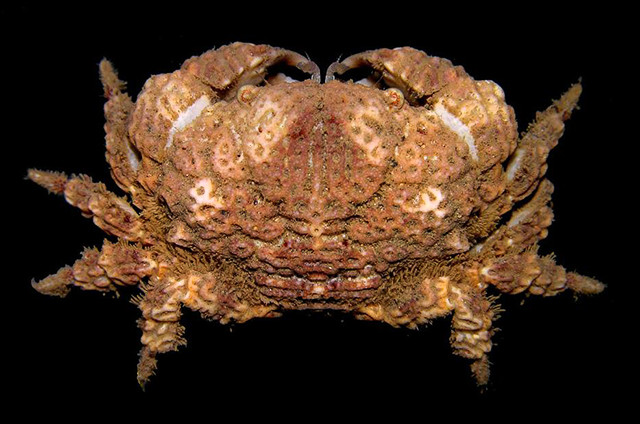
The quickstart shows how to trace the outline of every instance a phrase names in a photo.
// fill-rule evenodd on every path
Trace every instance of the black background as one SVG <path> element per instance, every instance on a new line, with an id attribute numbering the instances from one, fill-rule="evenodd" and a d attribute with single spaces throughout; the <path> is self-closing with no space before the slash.
<path id="1" fill-rule="evenodd" d="M 2 21 L 3 164 L 5 233 L 3 312 L 4 383 L 16 399 L 32 399 L 32 406 L 19 408 L 25 418 L 38 414 L 73 416 L 85 408 L 99 415 L 131 404 L 130 414 L 207 412 L 213 421 L 225 412 L 239 418 L 255 411 L 268 418 L 359 417 L 391 411 L 398 418 L 410 414 L 427 421 L 435 411 L 493 417 L 514 406 L 519 415 L 621 411 L 626 393 L 633 393 L 636 355 L 630 344 L 637 333 L 624 313 L 637 283 L 632 253 L 624 243 L 636 240 L 635 207 L 637 120 L 627 116 L 621 102 L 637 98 L 623 10 L 576 8 L 565 12 L 544 4 L 500 15 L 496 9 L 468 10 L 452 5 L 446 9 L 362 6 L 358 12 L 342 11 L 342 4 L 191 7 L 175 3 L 170 6 L 152 5 L 135 9 L 105 3 L 99 8 L 26 6 L 0 9 Z M 138 310 L 128 300 L 134 289 L 117 298 L 74 290 L 65 300 L 39 295 L 29 285 L 77 259 L 84 246 L 101 246 L 102 232 L 63 201 L 24 179 L 28 167 L 89 174 L 116 192 L 105 162 L 101 88 L 96 67 L 103 56 L 112 60 L 134 97 L 150 75 L 173 71 L 188 57 L 234 41 L 272 44 L 306 54 L 324 70 L 334 60 L 368 49 L 409 45 L 460 64 L 476 79 L 493 79 L 503 88 L 522 128 L 580 77 L 585 88 L 579 109 L 567 124 L 565 135 L 550 157 L 548 176 L 556 187 L 553 199 L 555 222 L 540 251 L 556 254 L 560 264 L 605 282 L 609 288 L 600 296 L 575 298 L 568 292 L 552 298 L 504 296 L 500 301 L 505 311 L 497 322 L 491 382 L 483 393 L 474 386 L 466 361 L 450 355 L 448 318 L 416 331 L 360 322 L 338 314 L 298 313 L 231 326 L 203 321 L 194 313 L 184 312 L 188 346 L 160 357 L 158 373 L 142 392 L 135 379 L 139 343 Z"/>

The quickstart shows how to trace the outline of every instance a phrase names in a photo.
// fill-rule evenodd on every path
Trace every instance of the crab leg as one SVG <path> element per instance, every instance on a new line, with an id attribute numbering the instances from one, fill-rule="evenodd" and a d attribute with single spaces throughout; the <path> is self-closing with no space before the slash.
<path id="1" fill-rule="evenodd" d="M 104 58 L 99 64 L 100 77 L 104 90 L 104 94 L 107 100 L 104 106 L 105 122 L 106 157 L 111 169 L 113 178 L 121 188 L 129 193 L 135 194 L 136 174 L 140 165 L 140 153 L 130 140 L 128 133 L 128 120 L 134 108 L 132 100 L 124 91 L 126 83 L 120 80 L 111 63 Z"/>
<path id="2" fill-rule="evenodd" d="M 454 311 L 452 322 L 451 344 L 455 354 L 473 360 L 471 367 L 472 372 L 478 384 L 483 385 L 487 384 L 489 377 L 489 363 L 487 354 L 492 349 L 491 337 L 493 332 L 491 328 L 497 309 L 481 290 L 472 291 L 468 285 L 464 289 L 452 283 L 450 287 L 449 302 L 453 305 Z"/>
<path id="3" fill-rule="evenodd" d="M 471 368 L 478 384 L 483 385 L 488 382 L 489 374 L 489 363 L 487 355 L 491 348 L 492 323 L 498 309 L 486 296 L 482 286 L 468 284 L 460 285 L 456 278 L 466 278 L 458 271 L 450 269 L 442 271 L 443 276 L 435 277 L 431 276 L 423 278 L 413 296 L 414 300 L 403 306 L 384 307 L 380 305 L 369 305 L 361 307 L 358 311 L 364 317 L 386 322 L 394 326 L 405 325 L 414 329 L 417 325 L 426 324 L 435 318 L 448 315 L 453 312 L 452 325 L 452 332 L 450 341 L 455 354 L 473 360 Z"/>
<path id="4" fill-rule="evenodd" d="M 534 252 L 525 252 L 525 253 L 494 258 L 487 260 L 479 272 L 481 281 L 496 286 L 500 291 L 512 294 L 519 293 L 528 290 L 531 294 L 547 296 L 552 296 L 565 290 L 570 289 L 576 292 L 586 294 L 597 294 L 605 288 L 603 284 L 591 278 L 583 276 L 573 272 L 566 272 L 565 268 L 556 264 L 552 257 L 540 257 Z"/>
<path id="5" fill-rule="evenodd" d="M 564 121 L 569 118 L 571 112 L 576 106 L 582 87 L 576 83 L 562 97 L 546 110 L 538 113 L 537 118 L 520 140 L 515 150 L 507 159 L 506 169 L 502 170 L 502 165 L 498 163 L 502 190 L 480 215 L 477 222 L 482 223 L 469 231 L 473 238 L 485 238 L 502 215 L 511 210 L 515 203 L 524 199 L 536 192 L 534 197 L 525 207 L 514 213 L 507 227 L 499 229 L 485 244 L 484 250 L 493 243 L 493 248 L 503 251 L 510 246 L 528 247 L 546 236 L 546 228 L 551 224 L 552 212 L 548 205 L 553 188 L 549 181 L 543 179 L 547 167 L 546 160 L 551 149 L 556 146 L 564 130 Z M 505 241 L 509 242 L 509 246 L 495 246 Z M 518 225 L 522 220 L 525 225 Z"/>
<path id="6" fill-rule="evenodd" d="M 535 194 L 531 197 L 525 205 L 513 212 L 508 222 L 497 229 L 482 243 L 477 246 L 471 253 L 475 256 L 502 256 L 508 254 L 517 254 L 533 246 L 548 235 L 547 228 L 551 225 L 553 218 L 553 210 L 547 205 L 551 200 L 553 189 L 552 183 L 545 179 L 539 184 Z"/>
<path id="7" fill-rule="evenodd" d="M 64 194 L 68 203 L 80 209 L 84 217 L 92 217 L 95 224 L 106 232 L 128 241 L 137 241 L 148 242 L 146 232 L 143 227 L 143 223 L 139 216 L 126 200 L 108 191 L 103 183 L 94 183 L 88 176 L 82 175 L 69 178 L 63 173 L 44 171 L 29 169 L 28 178 L 55 194 Z"/>
<path id="8" fill-rule="evenodd" d="M 141 339 L 143 347 L 140 353 L 137 376 L 139 384 L 143 386 L 154 373 L 157 366 L 156 354 L 176 350 L 180 346 L 187 343 L 182 336 L 184 328 L 179 322 L 181 314 L 181 307 L 182 303 L 188 295 L 187 286 L 187 279 L 177 279 L 173 277 L 153 277 L 148 286 L 143 288 L 144 294 L 139 300 L 138 305 L 142 312 L 143 316 L 139 323 L 143 333 Z"/>
<path id="9" fill-rule="evenodd" d="M 276 307 L 259 304 L 250 304 L 239 301 L 226 293 L 228 289 L 221 286 L 217 273 L 213 272 L 204 273 L 192 272 L 179 277 L 167 275 L 162 276 L 168 265 L 160 265 L 159 276 L 152 277 L 148 285 L 143 287 L 144 293 L 135 300 L 144 316 L 139 323 L 142 333 L 141 341 L 143 345 L 138 366 L 138 382 L 143 387 L 157 367 L 157 354 L 175 350 L 186 343 L 182 336 L 184 329 L 179 322 L 182 306 L 201 313 L 205 316 L 226 324 L 231 321 L 244 322 L 252 318 L 276 316 L 273 311 Z"/>
<path id="10" fill-rule="evenodd" d="M 482 283 L 495 285 L 501 291 L 513 294 L 527 290 L 533 294 L 551 296 L 568 289 L 581 293 L 592 294 L 599 293 L 604 289 L 604 285 L 593 279 L 572 272 L 568 273 L 550 257 L 539 257 L 536 252 L 537 242 L 546 237 L 548 227 L 551 223 L 553 215 L 549 204 L 553 188 L 552 184 L 546 179 L 539 184 L 535 194 L 523 207 L 515 211 L 508 222 L 501 227 L 471 254 L 485 258 L 477 269 L 478 277 Z"/>
<path id="11" fill-rule="evenodd" d="M 546 172 L 547 167 L 546 160 L 551 149 L 556 146 L 564 130 L 564 122 L 570 117 L 572 110 L 576 107 L 582 89 L 580 84 L 575 84 L 546 110 L 537 114 L 536 119 L 529 127 L 527 131 L 519 141 L 516 149 L 511 156 L 506 169 L 507 191 L 515 202 L 529 195 L 536 187 L 538 182 Z"/>
<path id="12" fill-rule="evenodd" d="M 152 274 L 157 265 L 151 252 L 126 243 L 113 244 L 106 241 L 101 250 L 94 249 L 85 249 L 81 258 L 72 265 L 61 268 L 57 273 L 53 274 L 38 282 L 32 282 L 32 286 L 41 293 L 63 297 L 67 294 L 71 286 L 76 286 L 86 290 L 108 291 L 115 290 L 117 286 L 126 285 L 136 285 L 144 278 Z"/>

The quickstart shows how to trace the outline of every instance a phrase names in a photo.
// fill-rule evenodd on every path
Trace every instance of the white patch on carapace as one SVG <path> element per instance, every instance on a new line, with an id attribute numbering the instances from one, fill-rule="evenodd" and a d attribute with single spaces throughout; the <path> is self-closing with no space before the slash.
<path id="1" fill-rule="evenodd" d="M 439 208 L 440 203 L 444 200 L 444 196 L 438 188 L 428 187 L 426 191 L 419 193 L 417 197 L 417 206 L 411 206 L 406 204 L 406 202 L 399 202 L 404 210 L 411 213 L 421 212 L 424 213 L 433 212 L 436 217 L 441 218 L 446 214 L 445 210 Z"/>
<path id="2" fill-rule="evenodd" d="M 135 152 L 133 147 L 129 142 L 125 142 L 126 148 L 126 152 L 127 158 L 131 167 L 134 171 L 137 171 L 139 167 L 140 163 L 139 157 L 137 153 Z"/>
<path id="3" fill-rule="evenodd" d="M 520 169 L 524 152 L 523 148 L 517 148 L 507 166 L 506 173 L 508 181 L 512 181 L 515 176 L 517 171 Z"/>
<path id="4" fill-rule="evenodd" d="M 213 183 L 210 178 L 201 178 L 193 188 L 189 190 L 189 195 L 193 198 L 195 202 L 190 208 L 196 213 L 196 218 L 200 220 L 204 218 L 199 213 L 203 206 L 210 206 L 216 209 L 224 209 L 224 204 L 222 200 L 214 195 L 214 188 Z"/>
<path id="5" fill-rule="evenodd" d="M 468 126 L 466 125 L 459 119 L 448 111 L 442 103 L 437 103 L 433 110 L 434 112 L 446 126 L 464 140 L 468 147 L 471 156 L 473 160 L 478 160 L 478 155 L 477 148 L 475 144 L 475 140 Z"/>
<path id="6" fill-rule="evenodd" d="M 210 105 L 210 101 L 208 95 L 203 95 L 194 102 L 194 103 L 178 115 L 178 116 L 173 122 L 167 139 L 166 148 L 170 147 L 173 142 L 173 138 L 175 133 L 182 130 L 197 118 L 201 114 L 204 109 Z"/>
<path id="7" fill-rule="evenodd" d="M 517 211 L 513 213 L 510 220 L 508 221 L 507 226 L 509 227 L 513 227 L 519 224 L 524 220 L 530 217 L 532 212 L 533 211 L 526 209 L 528 208 L 524 208 L 522 209 Z"/>

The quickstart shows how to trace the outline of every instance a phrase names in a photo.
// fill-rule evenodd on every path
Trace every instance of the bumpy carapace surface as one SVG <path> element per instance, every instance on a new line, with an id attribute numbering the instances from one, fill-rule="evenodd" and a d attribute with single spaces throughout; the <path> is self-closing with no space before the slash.
<path id="1" fill-rule="evenodd" d="M 488 382 L 493 319 L 497 315 L 496 294 L 527 292 L 548 297 L 568 289 L 581 293 L 598 293 L 605 287 L 596 280 L 567 271 L 550 256 L 539 256 L 537 246 L 553 220 L 550 202 L 553 186 L 544 176 L 547 156 L 564 132 L 564 123 L 576 106 L 582 86 L 576 84 L 537 117 L 519 138 L 514 114 L 499 86 L 491 81 L 476 81 L 460 67 L 412 48 L 384 49 L 359 53 L 329 67 L 323 81 L 318 66 L 299 54 L 270 46 L 235 43 L 187 60 L 177 72 L 150 77 L 134 104 L 108 60 L 101 61 L 100 72 L 106 96 L 106 157 L 117 185 L 128 194 L 121 198 L 85 175 L 73 176 L 31 169 L 28 177 L 50 191 L 59 194 L 114 238 L 99 249 L 86 249 L 79 261 L 32 285 L 42 293 L 64 296 L 73 285 L 88 290 L 110 291 L 122 286 L 140 285 L 143 293 L 134 299 L 141 311 L 142 348 L 138 368 L 138 380 L 143 385 L 155 370 L 157 354 L 175 349 L 185 343 L 179 317 L 184 306 L 222 323 L 274 316 L 291 309 L 338 310 L 397 326 L 418 327 L 438 317 L 452 315 L 451 343 L 455 353 L 470 359 L 472 372 L 480 385 Z"/>

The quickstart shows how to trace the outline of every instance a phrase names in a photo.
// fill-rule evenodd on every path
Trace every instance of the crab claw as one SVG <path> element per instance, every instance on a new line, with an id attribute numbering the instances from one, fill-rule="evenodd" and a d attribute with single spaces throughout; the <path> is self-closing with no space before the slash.
<path id="1" fill-rule="evenodd" d="M 183 69 L 197 77 L 218 92 L 224 92 L 224 97 L 233 97 L 238 87 L 249 84 L 254 85 L 269 79 L 268 70 L 278 65 L 293 67 L 304 73 L 309 74 L 309 79 L 320 82 L 320 71 L 317 65 L 300 54 L 286 49 L 276 48 L 266 45 L 256 45 L 249 43 L 234 43 L 192 58 L 184 63 Z M 278 73 L 273 78 L 281 78 Z"/>
<path id="2" fill-rule="evenodd" d="M 450 61 L 436 57 L 429 56 L 424 52 L 408 47 L 402 47 L 393 49 L 381 49 L 367 51 L 350 56 L 342 61 L 331 64 L 327 70 L 326 81 L 328 82 L 341 76 L 353 69 L 364 68 L 369 68 L 372 73 L 355 82 L 379 88 L 382 82 L 388 87 L 400 89 L 405 97 L 412 102 L 418 102 L 423 98 L 436 92 L 449 81 L 457 77 L 459 73 L 464 73 L 461 67 L 454 67 Z"/>

